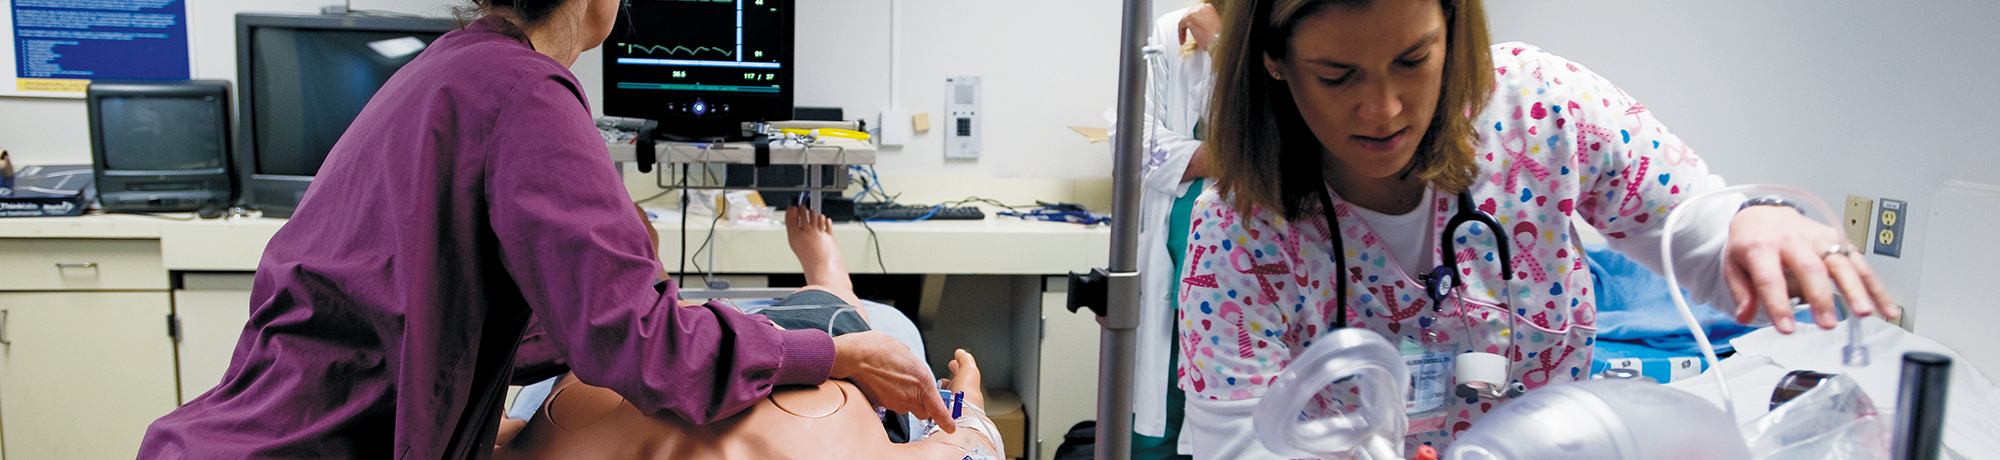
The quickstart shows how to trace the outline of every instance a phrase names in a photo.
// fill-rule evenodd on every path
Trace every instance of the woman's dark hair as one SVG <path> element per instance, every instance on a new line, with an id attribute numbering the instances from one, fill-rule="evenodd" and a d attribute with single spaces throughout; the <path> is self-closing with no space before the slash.
<path id="1" fill-rule="evenodd" d="M 479 16 L 492 13 L 497 10 L 508 10 L 524 24 L 529 25 L 539 24 L 545 20 L 561 6 L 572 0 L 470 0 L 470 6 L 460 10 L 459 15 L 462 20 L 475 19 Z"/>

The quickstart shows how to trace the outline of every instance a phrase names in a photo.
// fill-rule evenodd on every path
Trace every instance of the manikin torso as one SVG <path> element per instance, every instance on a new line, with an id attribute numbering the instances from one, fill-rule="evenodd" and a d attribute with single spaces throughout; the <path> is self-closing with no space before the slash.
<path id="1" fill-rule="evenodd" d="M 513 440 L 495 450 L 495 460 L 552 459 L 818 459 L 841 458 L 866 459 L 962 459 L 966 451 L 955 446 L 979 441 L 958 436 L 979 436 L 966 429 L 953 436 L 940 433 L 924 441 L 900 444 L 890 442 L 871 405 L 854 384 L 832 379 L 816 387 L 785 387 L 735 416 L 706 425 L 694 425 L 668 412 L 648 417 L 611 390 L 586 384 L 568 375 L 552 391 L 545 404 Z"/>

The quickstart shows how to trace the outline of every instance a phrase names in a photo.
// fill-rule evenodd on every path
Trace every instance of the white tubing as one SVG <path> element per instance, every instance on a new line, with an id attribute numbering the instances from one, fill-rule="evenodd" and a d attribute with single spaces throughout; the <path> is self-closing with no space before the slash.
<path id="1" fill-rule="evenodd" d="M 1381 459 L 1400 459 L 1403 438 L 1408 428 L 1403 389 L 1408 388 L 1409 372 L 1397 348 L 1381 335 L 1365 329 L 1341 328 L 1323 334 L 1278 375 L 1258 403 L 1252 415 L 1257 438 L 1266 449 L 1285 458 L 1324 458 L 1348 455 Z M 1363 389 L 1353 412 L 1331 407 L 1317 419 L 1301 416 L 1318 393 L 1332 383 L 1352 376 L 1359 376 L 1355 384 Z"/>
<path id="2" fill-rule="evenodd" d="M 1776 194 L 1799 199 L 1809 205 L 1822 216 L 1829 217 L 1833 215 L 1828 205 L 1809 192 L 1787 186 L 1758 184 L 1752 184 L 1725 188 L 1707 193 L 1681 203 L 1668 215 L 1662 235 L 1661 251 L 1664 275 L 1669 285 L 1670 294 L 1688 327 L 1690 332 L 1695 338 L 1708 364 L 1709 371 L 1704 373 L 1713 373 L 1723 402 L 1723 407 L 1734 420 L 1736 415 L 1731 394 L 1719 366 L 1719 362 L 1711 342 L 1691 310 L 1681 291 L 1674 268 L 1674 255 L 1672 248 L 1674 225 L 1683 210 L 1690 208 L 1694 203 L 1719 195 L 1760 193 L 1765 194 Z"/>

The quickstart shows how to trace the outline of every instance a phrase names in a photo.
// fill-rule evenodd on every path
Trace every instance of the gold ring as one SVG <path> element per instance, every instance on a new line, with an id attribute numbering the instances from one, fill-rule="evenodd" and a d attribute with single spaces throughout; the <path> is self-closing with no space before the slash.
<path id="1" fill-rule="evenodd" d="M 1850 250 L 1848 246 L 1843 244 L 1838 244 L 1830 246 L 1830 247 L 1821 253 L 1823 258 L 1837 254 L 1844 256 L 1850 254 Z"/>

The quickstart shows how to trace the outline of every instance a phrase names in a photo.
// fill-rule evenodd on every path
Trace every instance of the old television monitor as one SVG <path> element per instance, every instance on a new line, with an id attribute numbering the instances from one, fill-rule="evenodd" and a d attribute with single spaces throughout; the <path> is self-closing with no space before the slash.
<path id="1" fill-rule="evenodd" d="M 791 120 L 793 107 L 794 8 L 792 0 L 627 0 L 618 20 L 602 46 L 604 115 L 657 120 L 660 137 L 679 140 L 741 140 L 743 122 Z"/>
<path id="2" fill-rule="evenodd" d="M 370 16 L 349 14 L 299 15 L 241 13 L 236 16 L 239 124 L 237 166 L 242 179 L 243 205 L 262 210 L 266 217 L 289 217 L 334 145 L 384 82 L 437 38 L 455 27 L 454 21 L 444 19 Z"/>
<path id="3" fill-rule="evenodd" d="M 230 136 L 229 83 L 217 80 L 94 80 L 87 86 L 86 99 L 95 181 L 101 206 L 106 212 L 174 212 L 226 207 L 232 202 L 233 180 L 230 164 Z"/>

